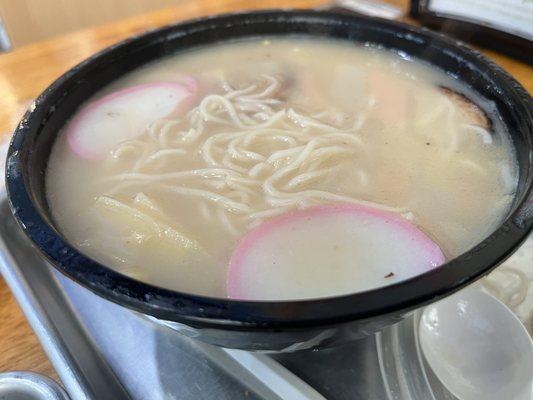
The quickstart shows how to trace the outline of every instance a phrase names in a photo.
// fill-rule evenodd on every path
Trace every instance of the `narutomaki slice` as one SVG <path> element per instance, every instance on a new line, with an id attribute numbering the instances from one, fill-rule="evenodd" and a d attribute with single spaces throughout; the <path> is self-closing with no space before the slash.
<path id="1" fill-rule="evenodd" d="M 386 285 L 421 274 L 444 263 L 445 259 L 439 247 L 419 229 L 399 215 L 370 207 L 347 204 L 331 204 L 291 212 L 263 224 L 248 233 L 235 250 L 230 261 L 227 280 L 228 298 L 246 300 L 288 300 L 313 298 L 352 293 Z"/>
<path id="2" fill-rule="evenodd" d="M 110 94 L 83 107 L 69 123 L 66 129 L 67 140 L 72 150 L 81 157 L 89 159 L 102 159 L 105 154 L 122 141 L 133 139 L 141 134 L 148 124 L 158 119 L 166 117 L 175 111 L 183 112 L 181 105 L 188 103 L 188 99 L 193 97 L 196 86 L 188 81 L 182 84 L 175 82 L 160 82 L 137 85 Z"/>

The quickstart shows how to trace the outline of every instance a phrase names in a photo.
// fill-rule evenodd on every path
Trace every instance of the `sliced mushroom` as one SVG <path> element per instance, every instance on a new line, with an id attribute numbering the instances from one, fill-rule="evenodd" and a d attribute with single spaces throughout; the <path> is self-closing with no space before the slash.
<path id="1" fill-rule="evenodd" d="M 439 89 L 457 108 L 466 123 L 478 126 L 490 131 L 492 127 L 492 124 L 486 113 L 477 105 L 464 95 L 446 87 L 441 86 Z"/>

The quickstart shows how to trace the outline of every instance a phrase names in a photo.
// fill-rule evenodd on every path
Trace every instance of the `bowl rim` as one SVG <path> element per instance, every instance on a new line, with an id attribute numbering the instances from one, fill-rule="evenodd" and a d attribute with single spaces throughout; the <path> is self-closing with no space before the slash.
<path id="1" fill-rule="evenodd" d="M 529 116 L 525 136 L 531 150 L 533 134 L 533 101 L 527 92 L 509 74 L 477 52 L 455 40 L 425 29 L 394 21 L 377 18 L 308 10 L 265 10 L 260 11 L 232 13 L 200 18 L 164 27 L 131 37 L 94 54 L 62 75 L 37 98 L 34 107 L 26 113 L 14 132 L 8 152 L 6 166 L 6 185 L 10 207 L 17 221 L 27 235 L 55 268 L 76 282 L 109 300 L 137 311 L 161 319 L 206 327 L 222 327 L 229 330 L 259 330 L 267 328 L 300 328 L 369 319 L 376 316 L 408 311 L 450 294 L 481 277 L 508 257 L 525 239 L 533 227 L 533 219 L 522 218 L 523 209 L 533 185 L 533 151 L 531 151 L 524 192 L 519 194 L 511 211 L 501 226 L 475 247 L 440 267 L 409 279 L 383 287 L 341 296 L 289 301 L 247 301 L 210 297 L 174 291 L 138 281 L 101 264 L 77 251 L 43 216 L 34 202 L 24 162 L 28 139 L 36 135 L 42 122 L 37 111 L 47 108 L 49 98 L 82 71 L 102 59 L 143 41 L 155 42 L 158 38 L 184 35 L 199 28 L 214 29 L 241 23 L 252 24 L 260 22 L 288 22 L 296 19 L 307 24 L 356 23 L 370 23 L 401 35 L 410 35 L 415 39 L 428 41 L 449 48 L 462 56 L 486 67 L 489 72 L 514 90 L 518 106 Z"/>

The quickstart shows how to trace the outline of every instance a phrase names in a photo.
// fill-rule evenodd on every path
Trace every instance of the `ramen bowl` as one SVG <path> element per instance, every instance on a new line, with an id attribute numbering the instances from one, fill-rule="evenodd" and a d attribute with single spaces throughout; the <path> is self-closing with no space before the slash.
<path id="1" fill-rule="evenodd" d="M 533 101 L 526 91 L 508 74 L 476 52 L 455 41 L 423 29 L 385 20 L 313 11 L 266 11 L 210 17 L 163 28 L 126 40 L 95 55 L 68 71 L 42 93 L 17 127 L 9 149 L 6 170 L 7 189 L 12 211 L 27 236 L 58 271 L 100 296 L 187 335 L 215 345 L 258 351 L 291 351 L 336 345 L 372 334 L 400 320 L 414 310 L 450 294 L 484 276 L 506 258 L 521 244 L 533 227 L 533 212 L 530 194 L 533 180 Z M 241 301 L 195 295 L 162 288 L 133 279 L 87 257 L 70 244 L 53 221 L 45 193 L 44 176 L 52 146 L 59 132 L 80 105 L 100 89 L 120 76 L 146 63 L 176 52 L 216 42 L 263 35 L 276 36 L 296 35 L 371 44 L 418 59 L 435 66 L 494 103 L 502 122 L 510 133 L 518 164 L 519 179 L 512 207 L 499 227 L 474 248 L 438 268 L 404 281 L 380 288 L 342 296 L 296 301 Z"/>

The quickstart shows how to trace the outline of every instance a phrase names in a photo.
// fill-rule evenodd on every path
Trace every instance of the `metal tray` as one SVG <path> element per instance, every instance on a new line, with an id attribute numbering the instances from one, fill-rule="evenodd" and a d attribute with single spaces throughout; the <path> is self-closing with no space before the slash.
<path id="1" fill-rule="evenodd" d="M 190 339 L 97 296 L 61 275 L 45 262 L 25 237 L 11 215 L 7 202 L 3 200 L 0 205 L 0 270 L 28 319 L 72 399 L 118 400 L 197 399 L 228 399 L 353 400 L 454 399 L 424 365 L 416 335 L 417 314 L 375 336 L 339 348 L 269 356 L 219 348 Z"/>

